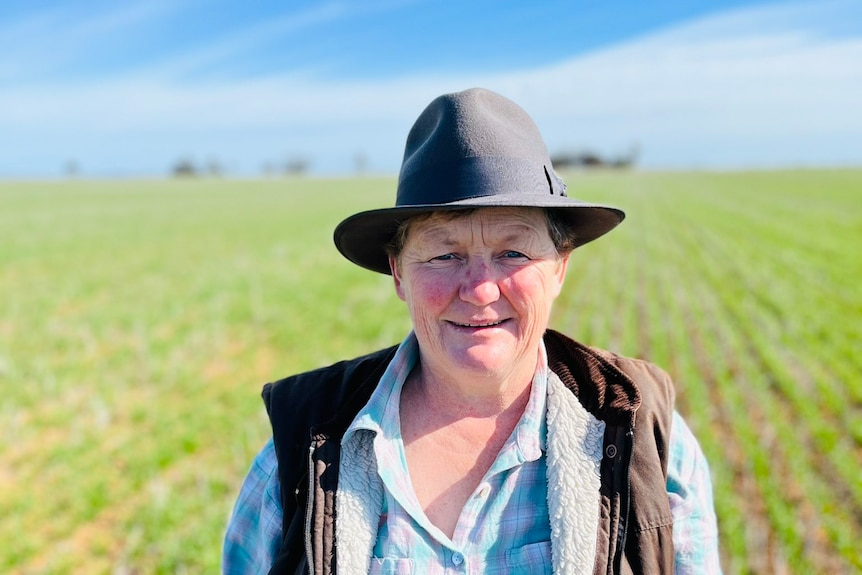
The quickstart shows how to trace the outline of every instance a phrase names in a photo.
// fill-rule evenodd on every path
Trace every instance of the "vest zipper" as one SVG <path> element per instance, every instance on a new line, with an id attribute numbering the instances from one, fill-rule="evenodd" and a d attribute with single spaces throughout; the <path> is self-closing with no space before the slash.
<path id="1" fill-rule="evenodd" d="M 309 575 L 313 575 L 314 564 L 313 559 L 313 552 L 311 546 L 311 529 L 313 501 L 315 496 L 314 483 L 315 479 L 314 472 L 314 455 L 315 447 L 313 441 L 309 448 L 308 471 L 308 494 L 306 506 L 305 525 L 305 542 L 306 558 L 308 565 L 308 571 Z"/>
<path id="2" fill-rule="evenodd" d="M 625 554 L 626 536 L 629 527 L 630 503 L 631 494 L 630 481 L 630 476 L 631 462 L 633 447 L 633 440 L 634 430 L 631 426 L 625 436 L 626 443 L 625 448 L 620 461 L 624 464 L 624 488 L 625 498 L 624 509 L 621 509 L 621 523 L 620 536 L 618 540 L 618 551 L 620 558 Z"/>

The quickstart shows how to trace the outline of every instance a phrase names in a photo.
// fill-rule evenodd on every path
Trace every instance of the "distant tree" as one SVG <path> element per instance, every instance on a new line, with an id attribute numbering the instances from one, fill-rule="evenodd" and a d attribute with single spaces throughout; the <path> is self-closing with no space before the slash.
<path id="1" fill-rule="evenodd" d="M 188 157 L 177 161 L 172 167 L 171 172 L 174 177 L 193 177 L 198 174 L 198 170 L 194 163 Z"/>
<path id="2" fill-rule="evenodd" d="M 67 161 L 64 167 L 64 171 L 66 176 L 72 178 L 76 177 L 79 173 L 80 168 L 78 162 L 73 159 Z"/>
<path id="3" fill-rule="evenodd" d="M 640 147 L 638 143 L 634 143 L 630 148 L 628 153 L 619 157 L 614 160 L 613 165 L 620 168 L 628 168 L 634 166 L 637 162 L 640 152 Z"/>
<path id="4" fill-rule="evenodd" d="M 306 174 L 309 166 L 309 162 L 306 158 L 299 157 L 291 158 L 285 161 L 283 168 L 284 174 L 294 176 Z"/>
<path id="5" fill-rule="evenodd" d="M 570 167 L 597 167 L 605 164 L 605 161 L 597 154 L 591 151 L 572 152 L 554 154 L 551 158 L 554 167 L 560 169 Z"/>
<path id="6" fill-rule="evenodd" d="M 552 155 L 551 160 L 555 168 L 560 169 L 578 167 L 586 168 L 605 167 L 610 167 L 620 169 L 630 168 L 635 165 L 639 154 L 639 147 L 635 143 L 628 153 L 614 157 L 604 157 L 594 152 L 588 150 L 577 152 L 565 152 Z"/>
<path id="7" fill-rule="evenodd" d="M 216 158 L 211 158 L 208 162 L 206 168 L 208 175 L 215 177 L 219 177 L 223 175 L 224 170 L 220 162 Z"/>
<path id="8" fill-rule="evenodd" d="M 354 169 L 357 174 L 363 174 L 367 171 L 368 167 L 368 160 L 367 156 L 364 152 L 360 151 L 355 154 L 354 159 Z"/>

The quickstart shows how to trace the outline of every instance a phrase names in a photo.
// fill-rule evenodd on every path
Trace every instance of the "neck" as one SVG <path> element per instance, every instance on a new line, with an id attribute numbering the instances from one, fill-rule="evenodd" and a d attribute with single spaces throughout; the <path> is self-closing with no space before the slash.
<path id="1" fill-rule="evenodd" d="M 456 377 L 451 370 L 436 370 L 431 366 L 424 364 L 420 360 L 408 379 L 404 389 L 429 408 L 439 413 L 449 414 L 453 418 L 491 418 L 507 413 L 522 413 L 529 398 L 535 365 L 528 366 L 503 378 L 473 374 L 466 374 L 462 377 Z"/>

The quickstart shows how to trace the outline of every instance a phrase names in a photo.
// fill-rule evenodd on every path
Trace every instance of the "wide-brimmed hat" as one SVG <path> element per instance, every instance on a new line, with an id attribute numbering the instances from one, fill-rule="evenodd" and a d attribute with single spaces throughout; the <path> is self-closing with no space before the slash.
<path id="1" fill-rule="evenodd" d="M 536 207 L 552 209 L 569 222 L 575 234 L 574 243 L 576 247 L 591 241 L 610 231 L 624 219 L 624 213 L 620 209 L 584 202 L 566 196 L 566 185 L 554 172 L 546 146 L 535 124 L 526 112 L 515 103 L 491 91 L 476 88 L 441 96 L 432 101 L 418 118 L 409 133 L 399 177 L 395 207 L 364 211 L 346 218 L 335 228 L 334 239 L 337 248 L 347 259 L 367 269 L 386 274 L 390 273 L 386 248 L 401 222 L 413 216 L 428 212 L 486 207 Z"/>

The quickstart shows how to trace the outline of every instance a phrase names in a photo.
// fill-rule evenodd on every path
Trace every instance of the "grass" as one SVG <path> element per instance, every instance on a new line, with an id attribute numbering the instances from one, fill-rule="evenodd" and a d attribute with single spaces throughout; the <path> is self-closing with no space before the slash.
<path id="1" fill-rule="evenodd" d="M 264 382 L 399 341 L 409 328 L 409 320 L 388 279 L 353 267 L 332 248 L 331 230 L 345 215 L 392 203 L 393 180 L 367 178 L 329 180 L 93 182 L 0 183 L 0 540 L 0 571 L 7 573 L 191 573 L 217 571 L 223 527 L 249 463 L 270 433 L 258 392 Z M 623 206 L 629 218 L 616 232 L 574 253 L 565 289 L 556 306 L 552 325 L 585 342 L 655 361 L 670 371 L 677 384 L 678 406 L 700 439 L 712 467 L 726 573 L 852 573 L 862 569 L 862 491 L 858 478 L 862 455 L 862 358 L 858 351 L 862 311 L 857 289 L 862 275 L 862 170 L 736 173 L 573 173 L 566 178 L 573 196 Z"/>

